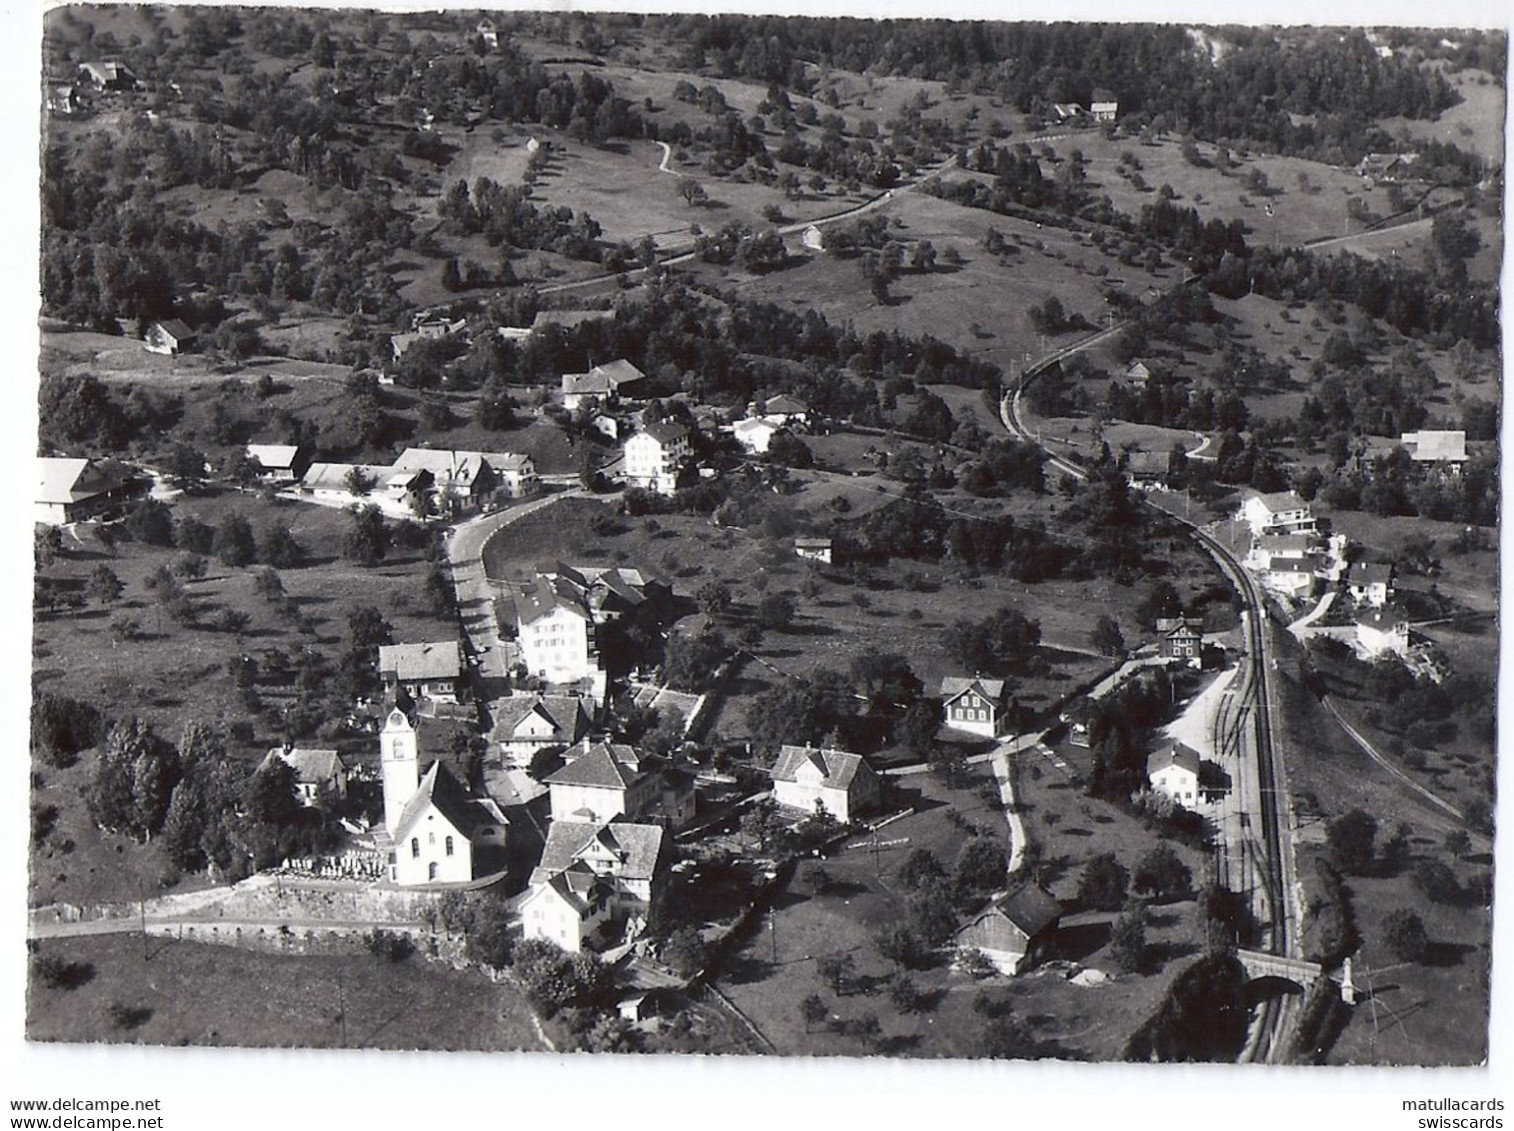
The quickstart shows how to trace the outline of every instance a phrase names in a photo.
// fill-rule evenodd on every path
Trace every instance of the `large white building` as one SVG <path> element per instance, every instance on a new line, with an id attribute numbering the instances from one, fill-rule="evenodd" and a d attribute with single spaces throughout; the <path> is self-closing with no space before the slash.
<path id="1" fill-rule="evenodd" d="M 1180 742 L 1173 741 L 1163 746 L 1149 756 L 1146 769 L 1151 790 L 1167 797 L 1187 809 L 1196 810 L 1200 799 L 1201 758 L 1198 752 Z"/>
<path id="2" fill-rule="evenodd" d="M 645 929 L 660 905 L 669 862 L 668 839 L 659 826 L 616 821 L 607 823 L 555 821 L 550 826 L 540 862 L 530 878 L 530 892 L 519 908 L 524 938 L 546 938 L 573 954 L 586 949 L 602 949 L 622 937 L 635 937 Z"/>
<path id="3" fill-rule="evenodd" d="M 880 795 L 880 783 L 876 773 L 861 755 L 836 749 L 784 745 L 780 749 L 779 756 L 771 772 L 774 799 L 780 807 L 814 814 L 818 803 L 839 822 L 846 823 L 876 804 Z"/>
<path id="4" fill-rule="evenodd" d="M 678 478 L 692 451 L 688 430 L 679 424 L 663 422 L 650 425 L 628 438 L 624 443 L 622 475 L 629 486 L 642 488 L 664 494 L 671 494 L 676 490 Z"/>
<path id="5" fill-rule="evenodd" d="M 563 578 L 539 574 L 515 593 L 514 601 L 517 642 L 521 663 L 530 675 L 554 684 L 566 684 L 592 678 L 599 668 L 594 619 L 583 594 Z"/>
<path id="6" fill-rule="evenodd" d="M 1310 505 L 1292 490 L 1265 494 L 1255 493 L 1248 495 L 1237 513 L 1237 520 L 1248 524 L 1254 536 L 1270 534 L 1313 534 L 1317 527 Z"/>

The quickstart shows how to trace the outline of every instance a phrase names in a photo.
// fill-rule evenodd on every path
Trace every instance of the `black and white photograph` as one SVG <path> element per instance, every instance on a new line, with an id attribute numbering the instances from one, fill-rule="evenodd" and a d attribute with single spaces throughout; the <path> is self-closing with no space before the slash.
<path id="1" fill-rule="evenodd" d="M 104 4 L 54 6 L 40 16 L 36 259 L 17 299 L 39 347 L 16 351 L 18 399 L 36 399 L 31 605 L 26 784 L 25 939 L 5 977 L 24 988 L 27 1046 L 143 1047 L 556 1054 L 1135 1064 L 1156 1083 L 1171 1064 L 1244 1064 L 1258 1090 L 1276 1068 L 1485 1067 L 1491 1046 L 1496 783 L 1506 11 L 1477 26 L 1262 23 L 1060 17 L 1050 10 L 968 18 L 688 12 Z"/>

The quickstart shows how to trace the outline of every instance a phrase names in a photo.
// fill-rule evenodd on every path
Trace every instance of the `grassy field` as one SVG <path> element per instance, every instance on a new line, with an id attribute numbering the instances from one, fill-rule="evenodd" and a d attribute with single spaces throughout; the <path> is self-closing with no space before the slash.
<path id="1" fill-rule="evenodd" d="M 94 976 L 77 990 L 48 989 L 33 982 L 28 998 L 26 1037 L 38 1041 L 270 1047 L 516 1050 L 540 1050 L 524 1000 L 511 986 L 414 958 L 398 964 L 365 954 L 322 956 L 277 955 L 202 944 L 151 939 L 147 962 L 137 939 L 125 936 L 44 941 L 40 952 L 90 966 Z M 115 1002 L 146 1015 L 135 1027 L 115 1027 L 107 1011 Z"/>
<path id="2" fill-rule="evenodd" d="M 1127 137 L 1108 141 L 1100 131 L 1085 130 L 1051 143 L 1059 159 L 1065 159 L 1077 148 L 1087 161 L 1089 188 L 1109 195 L 1116 208 L 1133 216 L 1155 201 L 1158 189 L 1166 183 L 1177 189 L 1177 203 L 1197 209 L 1203 220 L 1242 221 L 1248 228 L 1248 243 L 1268 245 L 1293 245 L 1362 230 L 1360 222 L 1347 223 L 1346 200 L 1357 196 L 1373 214 L 1389 213 L 1386 187 L 1368 188 L 1355 171 L 1297 158 L 1232 152 L 1235 167 L 1222 171 L 1218 163 L 1218 147 L 1208 143 L 1197 144 L 1204 167 L 1194 167 L 1182 156 L 1180 140 L 1174 136 L 1151 144 Z M 1147 186 L 1143 191 L 1117 172 L 1122 156 L 1130 153 L 1140 164 L 1140 176 Z M 1266 178 L 1271 194 L 1265 194 L 1246 184 L 1256 171 Z M 1048 164 L 1043 171 L 1052 176 L 1056 166 Z M 1273 216 L 1265 214 L 1266 203 L 1272 203 Z"/>
<path id="3" fill-rule="evenodd" d="M 964 259 L 959 268 L 941 262 L 933 273 L 901 275 L 891 288 L 891 301 L 881 306 L 869 292 L 857 262 L 827 254 L 815 255 L 790 268 L 741 283 L 742 297 L 778 302 L 799 309 L 815 308 L 833 322 L 851 322 L 859 332 L 894 331 L 914 336 L 929 334 L 1009 371 L 1029 353 L 1039 355 L 1043 346 L 1024 311 L 1054 295 L 1070 316 L 1078 313 L 1095 325 L 1106 321 L 1102 287 L 1111 285 L 1138 295 L 1170 278 L 1170 270 L 1153 276 L 1110 260 L 1073 233 L 953 204 L 916 191 L 897 196 L 879 211 L 897 222 L 894 237 L 904 241 L 930 240 L 939 254 L 954 246 Z M 981 250 L 980 243 L 990 227 L 1000 232 L 1019 250 L 1001 260 Z"/>
<path id="4" fill-rule="evenodd" d="M 1495 163 L 1503 160 L 1506 95 L 1503 87 L 1494 76 L 1473 67 L 1460 71 L 1446 73 L 1446 77 L 1462 97 L 1462 102 L 1446 111 L 1433 121 L 1396 118 L 1382 120 L 1381 125 L 1393 135 L 1410 139 L 1432 139 L 1449 141 L 1463 149 L 1480 155 Z"/>
<path id="5" fill-rule="evenodd" d="M 1452 867 L 1462 887 L 1486 875 L 1489 858 L 1475 856 L 1457 863 L 1443 847 L 1443 837 L 1460 825 L 1410 794 L 1365 756 L 1290 675 L 1290 661 L 1284 657 L 1272 682 L 1278 701 L 1274 719 L 1286 753 L 1289 784 L 1303 844 L 1323 845 L 1324 820 L 1358 807 L 1376 817 L 1381 845 L 1402 822 L 1411 829 L 1413 858 L 1399 875 L 1349 878 L 1355 916 L 1372 988 L 1379 996 L 1375 1037 L 1370 1004 L 1357 1006 L 1330 1057 L 1332 1063 L 1476 1063 L 1485 1055 L 1490 916 L 1473 902 L 1449 905 L 1431 903 L 1406 875 L 1420 859 L 1438 860 Z M 1379 928 L 1382 916 L 1401 906 L 1419 914 L 1435 947 L 1424 965 L 1400 964 L 1385 953 Z M 1367 988 L 1363 965 L 1357 965 L 1358 988 Z"/>
<path id="6" fill-rule="evenodd" d="M 909 973 L 926 1001 L 920 1012 L 904 1014 L 891 1007 L 884 993 L 894 970 L 871 946 L 874 932 L 900 919 L 904 892 L 895 873 L 911 850 L 922 847 L 949 861 L 965 839 L 965 832 L 947 817 L 955 811 L 966 824 L 1000 836 L 1003 817 L 974 791 L 949 790 L 928 775 L 907 778 L 907 789 L 921 791 L 915 814 L 889 825 L 888 839 L 908 842 L 874 854 L 864 848 L 845 851 L 823 862 L 833 884 L 821 894 L 810 894 L 803 867 L 777 905 L 770 928 L 762 924 L 728 962 L 719 985 L 783 1053 L 794 1055 L 857 1055 L 870 1051 L 927 1057 L 981 1055 L 982 1020 L 971 1007 L 980 994 L 1006 1005 L 1048 1055 L 1069 1059 L 1117 1059 L 1126 1038 L 1155 1009 L 1192 933 L 1192 905 L 1179 905 L 1159 911 L 1149 936 L 1159 950 L 1152 974 L 1121 977 L 1102 986 L 1081 987 L 1066 980 L 1066 970 L 1046 970 L 1016 979 L 993 978 L 981 983 L 941 966 Z M 1101 950 L 1107 929 L 1081 915 L 1058 935 L 1058 954 L 1095 967 L 1107 964 Z M 850 954 L 856 965 L 856 985 L 839 997 L 817 976 L 817 960 L 836 953 Z M 818 992 L 831 1008 L 831 1022 L 807 1028 L 798 1010 L 801 999 Z M 846 1031 L 846 1025 L 870 1013 L 882 1018 L 882 1039 L 870 1048 Z M 978 788 L 989 780 L 980 770 Z"/>
<path id="7" fill-rule="evenodd" d="M 739 611 L 754 607 L 764 594 L 788 592 L 798 599 L 798 616 L 789 631 L 769 632 L 731 686 L 714 725 L 724 739 L 745 738 L 745 714 L 751 702 L 782 678 L 804 679 L 818 667 L 846 670 L 854 657 L 869 649 L 904 653 L 927 689 L 934 689 L 943 675 L 961 673 L 942 643 L 943 631 L 959 618 L 979 619 L 1002 607 L 1015 607 L 1041 623 L 1043 671 L 1016 681 L 1016 701 L 1035 713 L 1044 713 L 1109 666 L 1109 660 L 1085 651 L 1099 613 L 1129 607 L 1133 592 L 1108 579 L 1045 581 L 1031 587 L 992 573 L 969 578 L 958 567 L 898 560 L 873 570 L 860 586 L 839 570 L 817 571 L 791 557 L 785 540 L 774 542 L 740 529 L 715 530 L 706 520 L 682 516 L 617 520 L 610 533 L 595 535 L 587 527 L 592 516 L 608 509 L 593 500 L 570 500 L 557 508 L 510 525 L 490 542 L 485 556 L 491 576 L 517 580 L 560 561 L 641 566 L 661 573 L 686 597 L 708 581 L 721 580 L 731 589 Z M 1214 583 L 1210 568 L 1180 541 L 1169 547 L 1173 581 L 1185 595 Z M 1143 639 L 1150 626 L 1124 624 L 1127 640 Z M 1049 500 L 1019 506 L 1017 517 L 1045 511 Z M 799 588 L 808 576 L 818 586 L 813 597 L 803 597 Z M 686 626 L 692 630 L 705 623 L 697 614 Z"/>
<path id="8" fill-rule="evenodd" d="M 276 646 L 288 652 L 307 644 L 330 647 L 346 636 L 345 615 L 358 606 L 374 605 L 394 625 L 396 639 L 438 639 L 457 634 L 456 622 L 432 614 L 419 591 L 424 562 L 417 553 L 398 553 L 370 570 L 335 555 L 351 519 L 340 510 L 228 492 L 176 502 L 175 515 L 191 515 L 212 526 L 237 513 L 248 519 L 255 532 L 273 523 L 287 526 L 308 552 L 308 566 L 280 571 L 285 589 L 317 632 L 314 638 L 300 635 L 255 592 L 253 569 L 232 569 L 212 560 L 205 578 L 187 583 L 189 594 L 204 610 L 201 622 L 208 622 L 219 607 L 246 611 L 251 623 L 240 635 L 177 625 L 168 616 L 160 617 L 144 580 L 160 566 L 173 562 L 177 551 L 122 542 L 110 557 L 95 549 L 61 556 L 47 572 L 50 577 L 82 579 L 103 562 L 125 582 L 125 593 L 108 609 L 96 606 L 79 613 L 42 614 L 36 622 L 33 649 L 36 686 L 93 701 L 112 714 L 132 710 L 173 730 L 192 719 L 206 721 L 240 714 L 224 666 L 226 658 L 243 651 L 254 653 Z M 136 618 L 141 634 L 135 639 L 115 641 L 109 623 L 118 614 Z"/>

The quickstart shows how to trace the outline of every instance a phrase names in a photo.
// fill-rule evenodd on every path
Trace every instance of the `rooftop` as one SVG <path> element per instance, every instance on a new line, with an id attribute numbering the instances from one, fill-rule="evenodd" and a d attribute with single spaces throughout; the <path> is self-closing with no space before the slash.
<path id="1" fill-rule="evenodd" d="M 796 781 L 799 770 L 806 764 L 814 765 L 823 774 L 823 785 L 828 788 L 847 789 L 865 762 L 864 758 L 860 755 L 836 749 L 783 745 L 771 773 L 773 781 Z"/>
<path id="2" fill-rule="evenodd" d="M 462 672 L 461 650 L 457 640 L 448 641 L 383 645 L 379 650 L 379 671 L 384 674 L 394 674 L 399 681 L 455 678 Z"/>

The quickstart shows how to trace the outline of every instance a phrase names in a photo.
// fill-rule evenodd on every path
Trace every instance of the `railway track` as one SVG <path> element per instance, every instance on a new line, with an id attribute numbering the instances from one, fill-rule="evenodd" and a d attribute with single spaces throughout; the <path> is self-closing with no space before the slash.
<path id="1" fill-rule="evenodd" d="M 1267 950 L 1283 957 L 1297 957 L 1298 936 L 1293 863 L 1284 768 L 1274 745 L 1271 712 L 1270 662 L 1267 651 L 1265 603 L 1259 587 L 1225 546 L 1200 527 L 1147 498 L 1147 502 L 1179 522 L 1219 566 L 1244 603 L 1245 658 L 1235 694 L 1227 710 L 1228 741 L 1233 741 L 1242 753 L 1249 744 L 1255 755 L 1261 830 L 1247 829 L 1242 839 L 1243 854 L 1253 858 L 1252 872 L 1260 882 Z M 1018 404 L 1026 383 L 1058 362 L 1120 329 L 1117 325 L 1061 349 L 1027 368 L 1014 391 L 1001 397 L 1000 418 L 1010 435 L 1040 447 L 1051 466 L 1081 482 L 1088 478 L 1087 470 L 1068 458 L 1054 454 L 1022 424 Z M 1286 1053 L 1284 1037 L 1293 1023 L 1297 999 L 1270 997 L 1258 1004 L 1242 1061 L 1274 1063 Z"/>

